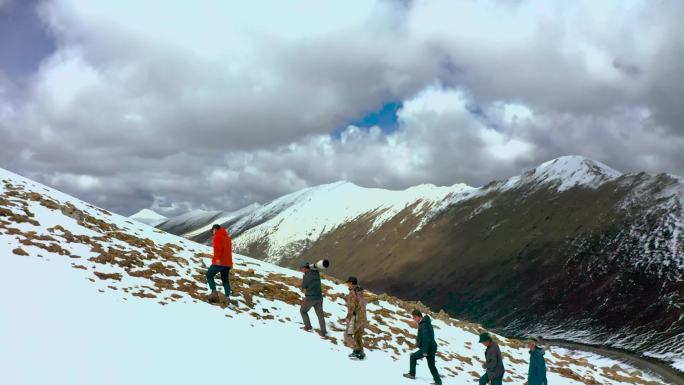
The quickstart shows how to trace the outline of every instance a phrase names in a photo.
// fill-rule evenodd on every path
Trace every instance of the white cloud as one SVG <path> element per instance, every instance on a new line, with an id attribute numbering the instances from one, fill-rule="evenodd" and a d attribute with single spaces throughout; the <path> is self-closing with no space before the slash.
<path id="1" fill-rule="evenodd" d="M 57 49 L 24 85 L 0 75 L 0 132 L 6 145 L 0 155 L 0 165 L 56 183 L 60 187 L 126 214 L 153 204 L 175 211 L 193 207 L 232 208 L 267 199 L 313 184 L 345 179 L 364 185 L 400 188 L 419 183 L 453 184 L 459 182 L 478 184 L 517 173 L 523 168 L 559 155 L 574 153 L 595 157 L 619 169 L 684 172 L 684 156 L 681 151 L 684 116 L 678 102 L 684 98 L 684 87 L 678 77 L 684 69 L 683 40 L 677 33 L 684 6 L 678 1 L 587 1 L 570 2 L 496 1 L 458 2 L 443 0 L 403 2 L 388 1 L 216 2 L 175 2 L 169 3 L 54 0 L 42 4 L 40 13 L 57 42 Z M 337 139 L 328 134 L 389 102 L 402 102 L 397 131 L 387 135 L 381 128 L 347 127 Z"/>

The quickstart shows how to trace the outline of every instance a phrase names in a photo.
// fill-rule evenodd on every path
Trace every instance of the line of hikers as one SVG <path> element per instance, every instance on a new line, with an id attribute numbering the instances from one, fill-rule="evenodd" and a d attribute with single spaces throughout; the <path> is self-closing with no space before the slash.
<path id="1" fill-rule="evenodd" d="M 360 286 L 357 278 L 352 276 L 345 281 L 350 291 L 345 298 L 347 306 L 346 323 L 344 338 L 345 345 L 353 349 L 349 357 L 358 360 L 365 359 L 363 339 L 364 331 L 367 326 L 366 308 L 367 302 L 364 295 L 364 289 Z M 434 381 L 433 384 L 441 385 L 442 381 L 435 362 L 438 347 L 436 341 L 431 319 L 428 315 L 423 315 L 420 310 L 414 309 L 411 315 L 417 326 L 416 346 L 418 350 L 410 355 L 409 372 L 402 376 L 415 380 L 417 361 L 425 358 Z M 208 298 L 211 303 L 219 302 L 219 295 L 216 289 L 215 276 L 220 273 L 226 298 L 230 297 L 229 273 L 233 266 L 232 255 L 232 241 L 226 230 L 216 223 L 212 228 L 214 252 L 211 265 L 208 270 L 206 276 L 211 292 Z M 323 295 L 319 270 L 313 264 L 305 263 L 300 267 L 303 274 L 301 287 L 304 292 L 304 299 L 300 311 L 304 325 L 302 329 L 308 331 L 313 330 L 308 313 L 312 307 L 318 318 L 320 338 L 328 338 L 323 307 Z M 485 346 L 485 362 L 482 368 L 486 370 L 479 380 L 479 385 L 502 385 L 505 370 L 502 355 L 498 345 L 488 333 L 481 333 L 478 341 Z M 527 385 L 547 385 L 544 352 L 537 338 L 531 338 L 527 340 L 530 356 Z"/>

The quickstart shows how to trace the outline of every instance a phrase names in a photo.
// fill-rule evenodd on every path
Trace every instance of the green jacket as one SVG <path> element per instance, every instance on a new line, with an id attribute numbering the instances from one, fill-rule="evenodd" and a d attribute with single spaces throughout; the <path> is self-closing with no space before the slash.
<path id="1" fill-rule="evenodd" d="M 528 373 L 528 385 L 547 385 L 546 371 L 546 367 L 544 357 L 544 352 L 542 348 L 537 347 L 534 351 L 530 351 L 530 359 Z"/>
<path id="2" fill-rule="evenodd" d="M 302 283 L 302 287 L 304 290 L 306 298 L 315 299 L 321 299 L 323 298 L 321 285 L 320 274 L 318 270 L 309 269 L 304 275 Z"/>
<path id="3" fill-rule="evenodd" d="M 434 335 L 434 330 L 432 326 L 430 316 L 424 316 L 419 324 L 417 337 L 416 342 L 417 347 L 421 353 L 433 354 L 437 352 L 437 344 Z"/>

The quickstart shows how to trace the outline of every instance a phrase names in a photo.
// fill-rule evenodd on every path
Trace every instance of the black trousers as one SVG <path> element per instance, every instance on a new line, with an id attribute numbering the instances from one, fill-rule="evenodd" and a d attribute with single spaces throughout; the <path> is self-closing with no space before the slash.
<path id="1" fill-rule="evenodd" d="M 214 277 L 217 273 L 221 273 L 220 274 L 226 297 L 229 297 L 231 292 L 229 279 L 230 267 L 218 265 L 211 265 L 208 270 L 206 276 L 209 285 L 212 292 L 216 291 L 216 285 Z"/>
<path id="2" fill-rule="evenodd" d="M 415 376 L 416 372 L 416 364 L 418 359 L 426 358 L 428 365 L 430 371 L 436 384 L 441 384 L 441 378 L 439 374 L 435 365 L 435 353 L 428 353 L 427 356 L 423 357 L 423 353 L 421 351 L 417 351 L 410 355 L 410 369 L 409 374 Z"/>

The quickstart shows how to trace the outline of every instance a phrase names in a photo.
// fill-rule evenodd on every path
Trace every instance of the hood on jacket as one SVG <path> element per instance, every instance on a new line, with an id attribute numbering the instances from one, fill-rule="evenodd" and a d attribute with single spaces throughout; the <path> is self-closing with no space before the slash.
<path id="1" fill-rule="evenodd" d="M 544 352 L 543 348 L 537 346 L 534 351 L 529 351 L 530 355 L 537 355 L 544 356 Z"/>

